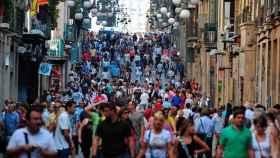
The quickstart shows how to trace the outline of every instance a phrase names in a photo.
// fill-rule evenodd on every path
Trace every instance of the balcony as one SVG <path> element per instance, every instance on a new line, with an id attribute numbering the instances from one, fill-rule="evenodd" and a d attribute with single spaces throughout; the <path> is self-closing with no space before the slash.
<path id="1" fill-rule="evenodd" d="M 49 46 L 49 49 L 47 53 L 47 59 L 50 60 L 67 60 L 67 57 L 65 56 L 64 49 L 64 40 L 60 39 L 52 39 L 47 42 Z"/>
<path id="2" fill-rule="evenodd" d="M 252 9 L 248 6 L 249 7 L 245 7 L 242 11 L 241 16 L 241 23 L 245 23 L 253 21 L 252 20 Z"/>
<path id="3" fill-rule="evenodd" d="M 31 30 L 37 30 L 42 32 L 44 37 L 44 38 L 49 39 L 50 39 L 51 31 L 51 25 L 47 23 L 45 24 L 44 24 L 39 21 L 38 22 L 32 25 Z"/>
<path id="4" fill-rule="evenodd" d="M 198 34 L 197 25 L 193 23 L 191 23 L 187 28 L 187 34 L 186 32 L 187 37 L 187 41 L 193 41 L 198 39 Z"/>
<path id="5" fill-rule="evenodd" d="M 74 25 L 69 24 L 65 24 L 64 27 L 64 37 L 65 41 L 74 41 L 75 39 L 75 29 Z"/>
<path id="6" fill-rule="evenodd" d="M 206 48 L 216 48 L 217 46 L 217 24 L 215 23 L 206 23 L 204 29 L 203 36 L 202 34 L 203 38 L 203 41 Z"/>

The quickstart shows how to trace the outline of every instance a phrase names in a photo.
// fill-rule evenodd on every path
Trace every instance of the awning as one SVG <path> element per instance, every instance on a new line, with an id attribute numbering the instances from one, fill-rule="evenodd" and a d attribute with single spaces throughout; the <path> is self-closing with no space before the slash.
<path id="1" fill-rule="evenodd" d="M 28 43 L 41 43 L 45 42 L 46 38 L 44 34 L 41 30 L 33 29 L 35 30 L 31 30 L 31 33 L 24 33 L 22 36 L 22 38 L 23 42 Z"/>

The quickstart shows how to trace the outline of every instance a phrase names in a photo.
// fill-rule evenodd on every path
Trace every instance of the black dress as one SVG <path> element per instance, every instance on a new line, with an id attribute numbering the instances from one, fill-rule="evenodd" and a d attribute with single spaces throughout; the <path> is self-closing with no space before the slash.
<path id="1" fill-rule="evenodd" d="M 181 143 L 179 141 L 178 147 L 177 145 L 177 149 L 178 153 L 177 158 L 189 158 Z M 191 158 L 194 158 L 194 152 L 196 147 L 196 143 L 195 143 L 192 135 L 192 140 L 190 144 L 186 144 L 186 146 L 190 155 L 191 155 Z"/>

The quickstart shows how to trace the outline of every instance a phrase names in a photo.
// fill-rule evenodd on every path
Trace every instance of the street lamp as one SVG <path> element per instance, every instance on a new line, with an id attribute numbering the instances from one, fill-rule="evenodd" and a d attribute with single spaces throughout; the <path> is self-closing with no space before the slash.
<path id="1" fill-rule="evenodd" d="M 160 14 L 155 15 L 158 17 L 156 18 L 162 18 L 162 15 Z"/>
<path id="2" fill-rule="evenodd" d="M 182 10 L 182 8 L 180 7 L 176 7 L 175 9 L 175 13 L 179 14 Z"/>
<path id="3" fill-rule="evenodd" d="M 72 8 L 73 7 L 75 6 L 75 1 L 73 0 L 68 0 L 67 2 L 67 6 Z"/>
<path id="4" fill-rule="evenodd" d="M 180 25 L 179 22 L 175 21 L 177 22 L 174 22 L 173 26 L 176 27 L 178 27 Z"/>
<path id="5" fill-rule="evenodd" d="M 82 20 L 83 18 L 83 14 L 80 12 L 76 13 L 75 14 L 75 19 L 78 20 Z"/>
<path id="6" fill-rule="evenodd" d="M 168 21 L 168 23 L 172 25 L 173 24 L 175 23 L 175 19 L 173 18 L 169 18 Z"/>
<path id="7" fill-rule="evenodd" d="M 89 9 L 92 5 L 90 1 L 84 1 L 83 6 L 84 4 L 84 8 Z"/>
<path id="8" fill-rule="evenodd" d="M 183 19 L 190 17 L 190 11 L 186 9 L 183 9 L 180 13 L 179 17 Z"/>
<path id="9" fill-rule="evenodd" d="M 199 2 L 199 0 L 191 0 L 190 3 L 194 5 L 197 5 Z"/>
<path id="10" fill-rule="evenodd" d="M 166 14 L 169 19 L 171 16 L 171 12 L 169 12 Z"/>
<path id="11" fill-rule="evenodd" d="M 172 0 L 172 3 L 177 6 L 180 5 L 181 1 L 182 0 Z"/>
<path id="12" fill-rule="evenodd" d="M 160 10 L 160 11 L 163 15 L 167 14 L 168 10 L 166 7 L 162 7 Z"/>

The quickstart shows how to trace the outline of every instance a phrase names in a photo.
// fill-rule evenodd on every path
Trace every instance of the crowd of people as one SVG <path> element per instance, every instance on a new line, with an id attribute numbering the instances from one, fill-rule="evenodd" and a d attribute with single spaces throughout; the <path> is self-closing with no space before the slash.
<path id="1" fill-rule="evenodd" d="M 66 88 L 61 92 L 58 86 L 45 93 L 31 106 L 14 102 L 10 100 L 5 101 L 4 108 L 0 118 L 0 141 L 1 151 L 6 157 L 35 158 L 55 157 L 64 158 L 74 157 L 82 153 L 84 158 L 168 158 L 261 158 L 280 158 L 280 105 L 275 105 L 268 109 L 262 105 L 249 103 L 243 106 L 223 105 L 214 105 L 210 99 L 200 94 L 201 87 L 193 80 L 184 80 L 184 67 L 178 58 L 176 48 L 171 42 L 167 34 L 146 34 L 141 36 L 110 32 L 103 32 L 98 34 L 89 33 L 85 42 L 82 62 L 73 66 Z"/>

